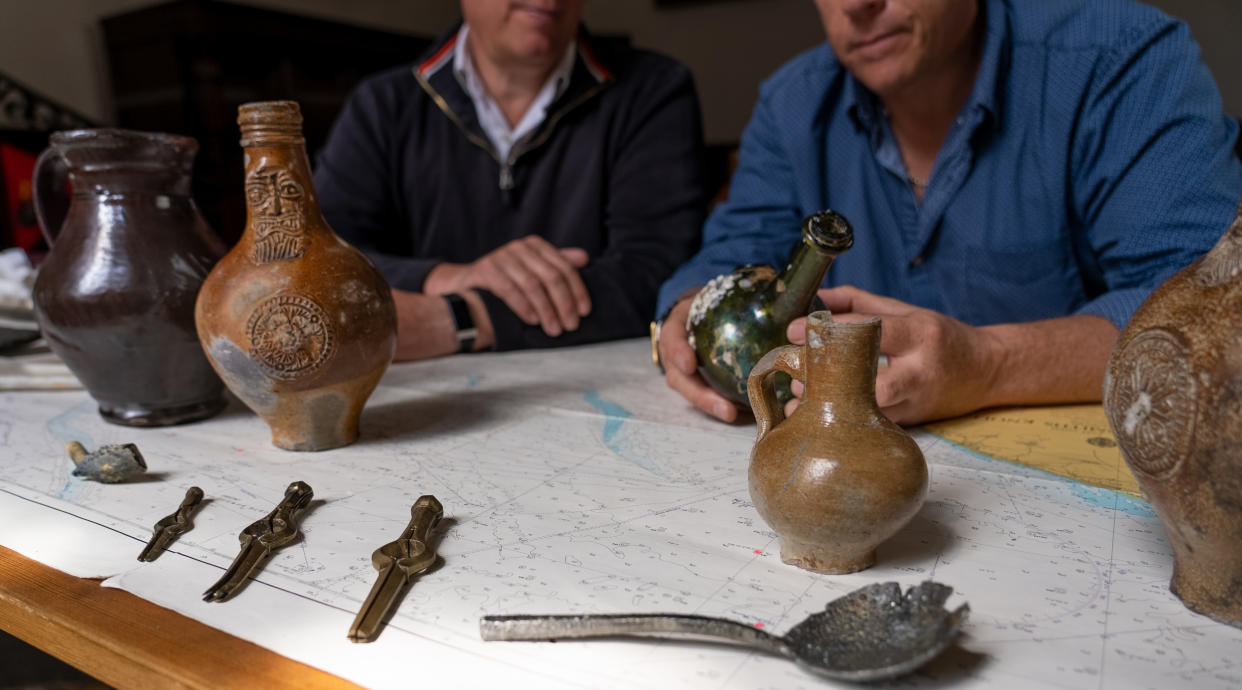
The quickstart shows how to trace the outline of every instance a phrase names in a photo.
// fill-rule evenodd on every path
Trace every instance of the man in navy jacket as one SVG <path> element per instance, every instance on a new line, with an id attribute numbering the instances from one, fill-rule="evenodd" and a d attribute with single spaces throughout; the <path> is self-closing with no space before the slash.
<path id="1" fill-rule="evenodd" d="M 325 217 L 340 236 L 366 252 L 391 284 L 398 314 L 397 359 L 418 359 L 461 351 L 570 345 L 645 334 L 659 285 L 696 247 L 704 215 L 705 193 L 700 168 L 702 140 L 698 104 L 689 70 L 669 58 L 589 36 L 580 23 L 583 0 L 462 0 L 463 23 L 431 48 L 415 65 L 399 67 L 366 80 L 351 96 L 317 160 L 314 181 Z"/>

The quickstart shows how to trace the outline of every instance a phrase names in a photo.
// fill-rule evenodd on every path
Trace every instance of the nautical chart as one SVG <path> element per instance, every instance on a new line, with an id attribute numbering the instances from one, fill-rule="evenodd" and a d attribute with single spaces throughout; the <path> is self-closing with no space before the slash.
<path id="1" fill-rule="evenodd" d="M 1173 558 L 1155 514 L 1140 498 L 985 456 L 990 446 L 967 447 L 971 433 L 954 440 L 916 431 L 930 467 L 930 496 L 915 520 L 880 548 L 875 568 L 847 576 L 816 575 L 781 563 L 778 542 L 751 505 L 745 481 L 753 427 L 720 425 L 687 408 L 649 367 L 641 340 L 566 350 L 476 356 L 393 366 L 368 405 L 357 445 L 322 453 L 294 454 L 270 446 L 265 425 L 238 404 L 204 423 L 146 431 L 107 425 L 83 392 L 0 393 L 3 480 L 0 491 L 0 544 L 76 575 L 109 577 L 106 583 L 365 686 L 409 687 L 414 668 L 420 685 L 447 687 L 768 688 L 831 687 L 787 661 L 735 648 L 657 640 L 538 643 L 481 642 L 477 622 L 485 614 L 608 612 L 676 612 L 729 617 L 779 634 L 839 595 L 871 582 L 937 580 L 956 588 L 950 605 L 968 601 L 972 614 L 958 645 L 900 687 L 1027 688 L 1225 688 L 1242 686 L 1242 632 L 1187 611 L 1167 590 Z M 375 578 L 369 554 L 401 533 L 418 495 L 435 494 L 446 508 L 437 534 L 440 564 L 413 582 L 399 610 L 375 644 L 350 644 L 345 633 Z M 220 605 L 200 599 L 238 552 L 238 531 L 271 510 L 294 479 L 311 484 L 316 498 L 300 520 L 304 539 L 280 551 L 236 598 Z M 73 478 L 62 447 L 72 439 L 92 448 L 105 443 L 137 442 L 151 466 L 145 482 L 105 486 Z M 153 564 L 135 561 L 156 520 L 172 511 L 192 484 L 207 494 L 190 530 Z"/>
<path id="2" fill-rule="evenodd" d="M 1102 407 L 1097 405 L 1068 405 L 988 410 L 960 418 L 928 425 L 927 430 L 968 449 L 992 458 L 1033 466 L 1064 477 L 1136 496 L 1142 495 L 1137 482 L 1125 464 Z"/>

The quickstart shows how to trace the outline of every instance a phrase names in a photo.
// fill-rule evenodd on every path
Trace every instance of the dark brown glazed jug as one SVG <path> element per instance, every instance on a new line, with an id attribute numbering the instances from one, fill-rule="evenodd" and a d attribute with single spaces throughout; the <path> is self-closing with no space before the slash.
<path id="1" fill-rule="evenodd" d="M 758 512 L 779 537 L 782 562 L 818 572 L 840 574 L 866 569 L 874 564 L 876 547 L 907 523 L 921 507 L 927 493 L 928 475 L 924 457 L 914 440 L 881 412 L 874 397 L 881 327 L 879 320 L 856 323 L 834 323 L 828 311 L 816 311 L 807 318 L 805 346 L 788 345 L 770 351 L 752 368 L 747 387 L 758 430 L 749 468 L 749 492 Z M 771 374 L 779 370 L 806 384 L 802 402 L 786 419 Z"/>
<path id="2" fill-rule="evenodd" d="M 241 240 L 215 268 L 201 290 L 196 309 L 197 328 L 204 349 L 228 387 L 269 425 L 273 444 L 292 451 L 318 451 L 346 445 L 358 439 L 360 412 L 392 359 L 396 342 L 396 315 L 390 289 L 381 275 L 362 253 L 338 237 L 323 218 L 312 183 L 299 105 L 291 100 L 242 104 L 238 117 L 244 150 L 247 221 Z"/>
<path id="3" fill-rule="evenodd" d="M 1111 355 L 1103 390 L 1103 405 L 1124 457 L 1159 517 L 1176 555 L 1170 588 L 1190 609 L 1231 625 L 1242 628 L 1242 279 L 1242 208 L 1237 218 L 1211 251 L 1158 287 L 1133 315 Z"/>
<path id="4" fill-rule="evenodd" d="M 203 220 L 190 194 L 191 168 L 198 144 L 189 137 L 114 129 L 55 132 L 35 167 L 35 208 L 52 251 L 39 268 L 33 294 L 36 316 L 45 339 L 95 399 L 105 420 L 133 426 L 171 425 L 212 416 L 224 407 L 223 386 L 204 356 L 194 327 L 194 303 L 198 290 L 215 262 L 225 253 L 223 245 Z M 66 168 L 73 192 L 64 220 L 56 210 L 56 196 L 63 196 L 63 174 Z"/>

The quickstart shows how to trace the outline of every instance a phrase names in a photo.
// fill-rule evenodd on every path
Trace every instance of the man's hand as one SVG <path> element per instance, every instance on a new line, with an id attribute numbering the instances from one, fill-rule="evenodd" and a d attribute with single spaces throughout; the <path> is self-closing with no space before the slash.
<path id="1" fill-rule="evenodd" d="M 576 330 L 581 319 L 591 312 L 590 296 L 577 270 L 588 264 L 589 257 L 584 250 L 577 248 L 558 249 L 541 237 L 530 235 L 510 242 L 469 264 L 442 263 L 433 268 L 424 282 L 424 292 L 433 295 L 442 295 L 477 288 L 485 289 L 496 295 L 527 324 L 540 324 L 547 335 L 554 337 L 566 331 Z"/>
<path id="2" fill-rule="evenodd" d="M 882 318 L 881 352 L 888 356 L 888 366 L 878 371 L 875 396 L 882 411 L 896 423 L 907 425 L 961 415 L 989 406 L 1098 401 L 1107 359 L 1119 332 L 1112 323 L 1098 316 L 1078 315 L 1036 322 L 974 327 L 940 313 L 846 286 L 819 291 L 819 296 L 836 321 L 856 322 L 875 317 Z M 791 342 L 798 344 L 805 342 L 805 319 L 797 319 L 786 332 Z"/>
<path id="3" fill-rule="evenodd" d="M 888 356 L 888 366 L 879 370 L 876 383 L 876 399 L 882 411 L 896 423 L 907 424 L 960 415 L 986 405 L 998 371 L 1000 345 L 986 330 L 975 328 L 940 313 L 869 293 L 852 287 L 841 287 L 820 291 L 819 295 L 836 322 L 856 322 L 875 317 L 881 317 L 881 352 Z M 786 332 L 792 343 L 801 344 L 805 341 L 805 319 L 797 319 Z"/>
<path id="4" fill-rule="evenodd" d="M 667 385 L 704 412 L 726 422 L 732 422 L 737 419 L 738 409 L 733 403 L 713 390 L 697 373 L 698 362 L 696 354 L 689 344 L 686 332 L 686 322 L 693 294 L 678 301 L 661 326 L 658 346 L 661 360 L 664 366 Z"/>
<path id="5" fill-rule="evenodd" d="M 397 317 L 397 344 L 393 361 L 417 360 L 453 354 L 458 351 L 458 340 L 450 306 L 443 297 L 392 289 Z M 481 298 L 473 290 L 461 293 L 469 308 L 478 332 L 474 347 L 475 351 L 490 348 L 494 340 L 492 325 Z"/>

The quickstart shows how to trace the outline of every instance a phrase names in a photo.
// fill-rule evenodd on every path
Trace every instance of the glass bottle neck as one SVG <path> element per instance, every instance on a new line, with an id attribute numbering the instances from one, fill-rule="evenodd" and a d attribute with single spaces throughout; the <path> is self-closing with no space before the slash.
<path id="1" fill-rule="evenodd" d="M 797 245 L 785 267 L 778 274 L 768 289 L 774 292 L 771 310 L 774 321 L 787 323 L 796 318 L 807 315 L 816 293 L 836 255 L 832 253 L 826 253 L 814 246 L 805 238 Z"/>

